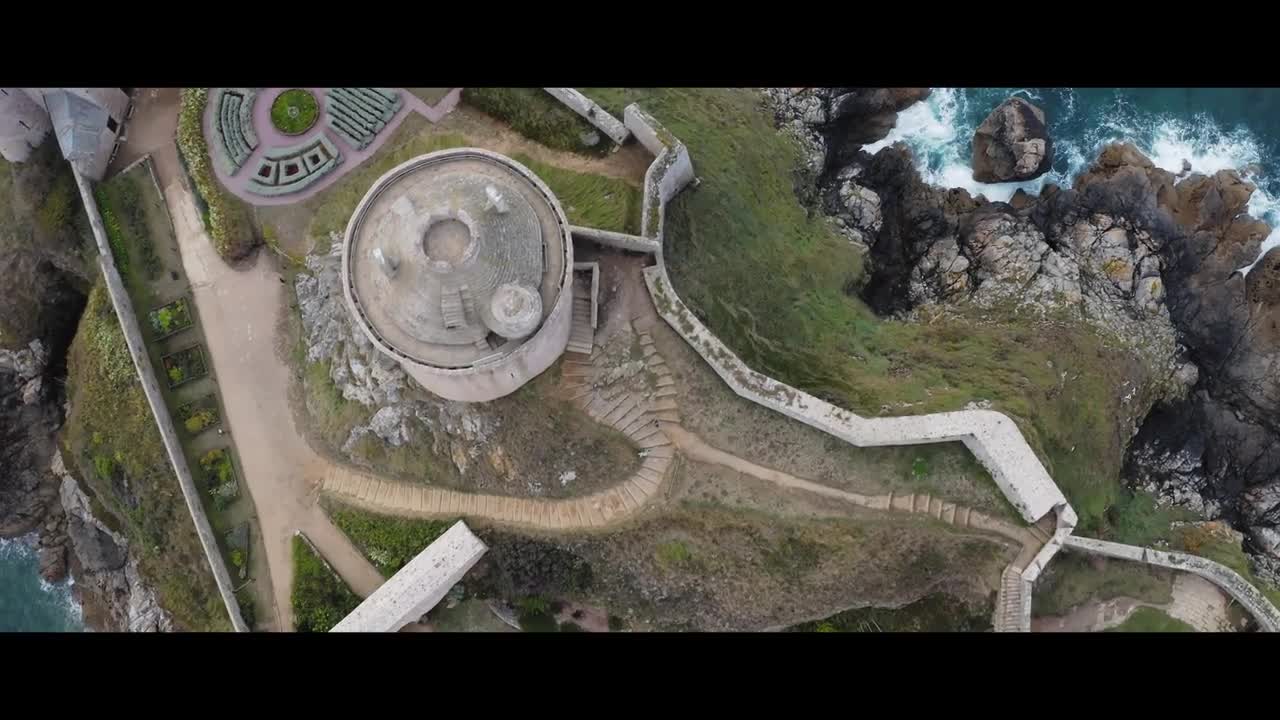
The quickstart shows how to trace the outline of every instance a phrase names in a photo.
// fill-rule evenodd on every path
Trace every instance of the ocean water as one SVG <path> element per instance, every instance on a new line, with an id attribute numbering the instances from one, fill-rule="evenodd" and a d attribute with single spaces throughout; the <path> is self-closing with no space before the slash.
<path id="1" fill-rule="evenodd" d="M 1095 160 L 1100 149 L 1112 141 L 1132 142 L 1159 167 L 1178 174 L 1185 159 L 1196 173 L 1211 174 L 1222 169 L 1253 170 L 1250 180 L 1258 186 L 1249 204 L 1249 213 L 1274 228 L 1263 246 L 1262 255 L 1280 242 L 1280 89 L 1256 88 L 1133 88 L 936 88 L 928 99 L 903 111 L 889 137 L 865 148 L 869 153 L 901 140 L 910 146 L 923 177 L 935 185 L 963 188 L 992 200 L 1008 200 L 1018 188 L 1034 194 L 1047 182 L 1069 187 L 1076 175 Z M 1054 148 L 1053 167 L 1046 175 L 1029 182 L 988 184 L 973 181 L 970 164 L 973 131 L 1000 102 L 1012 95 L 1022 96 L 1044 110 Z M 1240 269 L 1246 274 L 1253 264 Z"/>
<path id="2" fill-rule="evenodd" d="M 40 579 L 34 534 L 25 537 L 9 540 L 0 539 L 0 632 L 77 632 L 84 630 L 80 606 L 72 599 L 70 582 L 51 584 Z"/>

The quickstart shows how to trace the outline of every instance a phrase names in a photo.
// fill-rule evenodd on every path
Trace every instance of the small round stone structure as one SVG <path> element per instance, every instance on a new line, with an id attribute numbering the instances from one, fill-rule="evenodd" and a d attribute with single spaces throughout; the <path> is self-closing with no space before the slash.
<path id="1" fill-rule="evenodd" d="M 572 246 L 568 222 L 559 203 L 546 185 L 526 167 L 505 156 L 478 148 L 459 148 L 421 155 L 393 168 L 376 181 L 353 213 L 344 236 L 342 273 L 346 299 L 357 325 L 379 350 L 398 361 L 405 371 L 431 392 L 451 400 L 477 402 L 504 397 L 551 366 L 567 347 L 572 316 Z"/>

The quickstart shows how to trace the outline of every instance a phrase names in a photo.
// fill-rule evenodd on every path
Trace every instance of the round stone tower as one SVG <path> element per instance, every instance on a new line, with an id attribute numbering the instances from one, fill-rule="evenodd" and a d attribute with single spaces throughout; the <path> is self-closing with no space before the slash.
<path id="1" fill-rule="evenodd" d="M 342 271 L 347 303 L 358 326 L 379 350 L 396 359 L 412 377 L 433 393 L 457 401 L 486 401 L 507 395 L 549 367 L 565 351 L 571 326 L 573 252 L 567 219 L 554 195 L 529 169 L 507 157 L 474 147 L 435 152 L 414 158 L 390 170 L 373 185 L 354 212 L 345 232 Z"/>

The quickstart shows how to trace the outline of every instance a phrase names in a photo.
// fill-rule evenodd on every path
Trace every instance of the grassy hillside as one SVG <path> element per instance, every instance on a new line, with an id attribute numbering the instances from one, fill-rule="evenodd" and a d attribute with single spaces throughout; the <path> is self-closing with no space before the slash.
<path id="1" fill-rule="evenodd" d="M 802 157 L 796 142 L 776 131 L 756 92 L 743 89 L 645 88 L 599 88 L 587 93 L 611 112 L 620 113 L 627 103 L 637 101 L 688 145 L 701 185 L 680 194 L 671 205 L 666 233 L 667 261 L 677 290 L 713 330 L 754 368 L 863 414 L 902 414 L 961 409 L 968 401 L 986 399 L 1016 419 L 1081 516 L 1084 531 L 1099 532 L 1108 528 L 1107 509 L 1118 499 L 1123 440 L 1117 419 L 1124 412 L 1114 388 L 1143 370 L 1127 353 L 1107 347 L 1089 328 L 1071 320 L 1036 321 L 1009 310 L 974 312 L 967 317 L 908 323 L 878 319 L 855 294 L 864 272 L 859 254 L 818 215 L 801 207 L 795 192 Z"/>
<path id="2" fill-rule="evenodd" d="M 158 591 L 161 603 L 186 630 L 231 630 L 230 624 L 139 381 L 104 284 L 93 287 L 68 357 L 68 387 L 71 409 L 61 436 L 69 463 L 74 463 L 98 500 L 118 519 L 138 558 L 143 576 Z"/>

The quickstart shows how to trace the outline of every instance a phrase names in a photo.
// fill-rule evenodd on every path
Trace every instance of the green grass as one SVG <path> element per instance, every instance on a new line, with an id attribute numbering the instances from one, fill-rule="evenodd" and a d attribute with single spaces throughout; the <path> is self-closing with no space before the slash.
<path id="1" fill-rule="evenodd" d="M 1037 616 L 1050 616 L 1061 615 L 1090 600 L 1104 601 L 1119 597 L 1127 597 L 1156 604 L 1171 602 L 1173 581 L 1171 572 L 1136 563 L 1113 560 L 1107 560 L 1101 569 L 1096 569 L 1087 557 L 1067 553 L 1056 557 L 1037 586 L 1033 598 L 1033 613 Z"/>
<path id="2" fill-rule="evenodd" d="M 623 180 L 568 170 L 537 161 L 521 152 L 512 156 L 516 161 L 525 165 L 547 184 L 560 202 L 572 224 L 638 235 L 640 231 L 640 216 L 643 202 L 641 189 Z"/>
<path id="3" fill-rule="evenodd" d="M 270 113 L 273 126 L 286 135 L 298 135 L 310 129 L 315 123 L 319 114 L 318 102 L 312 93 L 306 90 L 294 88 L 283 92 L 273 101 Z"/>
<path id="4" fill-rule="evenodd" d="M 230 630 L 230 624 L 150 411 L 104 285 L 100 283 L 93 288 L 68 355 L 68 392 L 72 407 L 61 435 L 69 463 L 77 466 L 95 497 L 117 518 L 139 559 L 143 576 L 157 588 L 161 605 L 172 613 L 181 626 L 190 630 Z"/>
<path id="5" fill-rule="evenodd" d="M 676 540 L 661 543 L 657 547 L 655 553 L 659 562 L 668 566 L 684 566 L 690 564 L 694 558 L 686 543 Z"/>
<path id="6" fill-rule="evenodd" d="M 1142 370 L 1128 354 L 1107 347 L 1093 331 L 1074 319 L 1037 320 L 1004 308 L 911 324 L 877 318 L 855 294 L 864 276 L 860 255 L 823 220 L 820 213 L 807 213 L 794 192 L 803 159 L 795 142 L 775 129 L 757 94 L 745 89 L 652 88 L 596 88 L 586 93 L 613 113 L 636 100 L 688 146 L 701 185 L 678 194 L 669 207 L 665 239 L 668 267 L 677 291 L 713 331 L 753 368 L 862 414 L 921 413 L 960 409 L 971 400 L 986 399 L 1015 419 L 1081 517 L 1080 531 L 1092 535 L 1106 530 L 1105 511 L 1119 498 L 1118 476 L 1125 439 L 1115 417 L 1124 413 L 1114 388 Z"/>
<path id="7" fill-rule="evenodd" d="M 584 118 L 557 100 L 541 88 L 486 88 L 468 87 L 462 91 L 462 100 L 488 114 L 507 123 L 518 133 L 550 148 L 597 156 L 606 154 L 614 147 L 611 140 Z M 592 133 L 600 138 L 595 145 L 584 144 L 583 137 Z"/>
<path id="8" fill-rule="evenodd" d="M 408 118 L 397 130 L 396 137 L 358 168 L 345 175 L 332 186 L 306 201 L 306 207 L 314 212 L 307 234 L 317 240 L 317 253 L 327 249 L 330 232 L 342 234 L 352 213 L 376 180 L 393 167 L 419 155 L 440 150 L 468 145 L 466 138 L 457 134 L 423 134 L 411 131 L 416 116 Z"/>
<path id="9" fill-rule="evenodd" d="M 327 632 L 360 604 L 361 600 L 350 589 L 311 548 L 303 538 L 295 535 L 292 541 L 294 573 L 291 600 L 296 632 Z"/>
<path id="10" fill-rule="evenodd" d="M 391 577 L 454 524 L 456 520 L 417 520 L 380 515 L 341 505 L 335 505 L 329 509 L 329 516 L 386 578 Z"/>
<path id="11" fill-rule="evenodd" d="M 1194 627 L 1180 620 L 1176 619 L 1159 609 L 1148 607 L 1139 607 L 1123 623 L 1105 632 L 1129 632 L 1152 633 L 1183 632 L 1195 632 Z"/>

